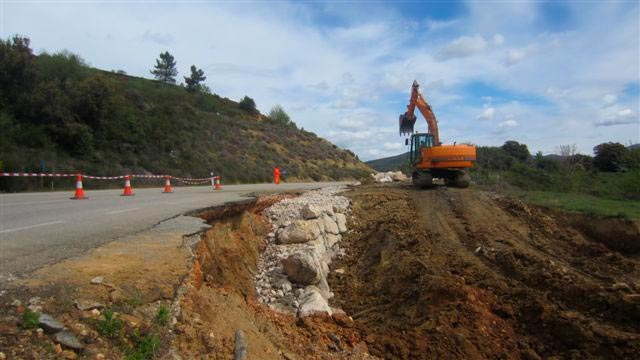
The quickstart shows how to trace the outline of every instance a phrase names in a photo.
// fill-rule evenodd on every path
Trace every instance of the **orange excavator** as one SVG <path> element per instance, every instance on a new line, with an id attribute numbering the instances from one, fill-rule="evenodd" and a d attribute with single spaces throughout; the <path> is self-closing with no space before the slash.
<path id="1" fill-rule="evenodd" d="M 410 139 L 405 139 L 405 146 L 410 144 L 409 155 L 409 161 L 414 169 L 412 180 L 415 185 L 421 188 L 428 188 L 434 185 L 433 178 L 443 179 L 446 185 L 464 188 L 469 187 L 470 179 L 468 169 L 473 166 L 476 159 L 476 147 L 471 145 L 443 145 L 440 141 L 437 120 L 430 106 L 419 91 L 419 84 L 415 80 L 412 85 L 411 95 L 406 112 L 399 117 L 399 127 L 400 135 L 411 135 Z M 417 119 L 414 113 L 416 106 L 427 122 L 428 126 L 428 133 L 418 133 L 413 131 L 416 120 Z"/>

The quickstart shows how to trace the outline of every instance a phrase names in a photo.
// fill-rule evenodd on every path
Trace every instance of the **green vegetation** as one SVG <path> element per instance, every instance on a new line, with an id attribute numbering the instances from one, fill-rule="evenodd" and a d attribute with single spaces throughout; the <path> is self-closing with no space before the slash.
<path id="1" fill-rule="evenodd" d="M 39 325 L 39 314 L 28 309 L 26 309 L 22 314 L 22 326 L 26 329 L 33 329 L 38 327 Z"/>
<path id="2" fill-rule="evenodd" d="M 372 160 L 364 162 L 369 166 L 377 171 L 381 172 L 394 171 L 403 171 L 407 173 L 411 173 L 410 168 L 408 161 L 408 153 L 403 153 L 403 154 L 380 159 Z"/>
<path id="3" fill-rule="evenodd" d="M 570 211 L 582 212 L 602 216 L 619 216 L 631 219 L 640 218 L 640 201 L 626 200 L 614 200 L 585 194 L 573 193 L 564 193 L 545 191 L 517 191 L 512 193 L 531 203 L 548 207 L 561 208 Z"/>
<path id="4" fill-rule="evenodd" d="M 111 338 L 115 338 L 119 337 L 122 332 L 123 324 L 121 320 L 115 318 L 113 312 L 109 309 L 105 309 L 102 315 L 104 319 L 98 321 L 97 326 L 98 332 L 102 335 Z"/>
<path id="5" fill-rule="evenodd" d="M 157 310 L 154 320 L 156 324 L 164 326 L 168 324 L 171 316 L 169 309 L 164 305 L 160 305 Z"/>
<path id="6" fill-rule="evenodd" d="M 156 79 L 162 82 L 169 84 L 175 84 L 176 80 L 175 79 L 178 73 L 176 66 L 177 64 L 173 56 L 167 51 L 159 55 L 159 59 L 156 60 L 156 64 L 153 70 L 150 71 L 151 75 L 152 73 Z"/>
<path id="7" fill-rule="evenodd" d="M 203 84 L 200 83 L 205 80 L 206 80 L 206 76 L 204 76 L 204 71 L 201 69 L 197 69 L 195 65 L 192 65 L 190 69 L 191 73 L 190 77 L 184 77 L 187 91 L 193 92 L 198 91 L 202 91 L 203 89 Z M 208 93 L 210 91 L 204 91 Z"/>
<path id="8" fill-rule="evenodd" d="M 594 148 L 595 157 L 577 153 L 575 145 L 565 145 L 558 148 L 559 155 L 543 156 L 540 152 L 533 157 L 525 155 L 526 146 L 513 142 L 508 142 L 502 147 L 478 147 L 478 158 L 477 165 L 472 171 L 472 177 L 476 183 L 507 191 L 533 203 L 553 207 L 559 207 L 568 210 L 610 216 L 619 215 L 631 218 L 640 218 L 639 206 L 640 202 L 640 166 L 636 159 L 640 158 L 640 149 L 627 148 L 621 144 L 609 143 L 600 144 Z"/>
<path id="9" fill-rule="evenodd" d="M 135 330 L 132 335 L 132 339 L 134 343 L 134 347 L 130 349 L 127 352 L 125 359 L 130 360 L 147 360 L 154 359 L 158 352 L 161 346 L 161 342 L 159 337 L 154 334 L 141 335 L 138 330 Z"/>
<path id="10" fill-rule="evenodd" d="M 27 38 L 17 36 L 0 42 L 0 156 L 0 171 L 82 173 L 101 176 L 135 173 L 169 174 L 186 177 L 207 177 L 212 172 L 221 177 L 223 183 L 269 182 L 274 165 L 286 171 L 282 179 L 301 181 L 360 178 L 371 170 L 358 160 L 352 152 L 343 150 L 312 133 L 260 114 L 256 109 L 255 101 L 247 96 L 239 103 L 203 90 L 192 92 L 183 87 L 165 83 L 170 79 L 165 76 L 156 81 L 90 68 L 78 56 L 68 52 L 34 55 Z M 16 191 L 65 186 L 72 189 L 74 181 L 66 178 L 48 179 L 0 178 L 0 191 Z M 163 53 L 160 60 L 160 70 L 171 66 L 163 64 L 176 62 Z M 116 183 L 87 181 L 84 188 L 93 188 Z"/>

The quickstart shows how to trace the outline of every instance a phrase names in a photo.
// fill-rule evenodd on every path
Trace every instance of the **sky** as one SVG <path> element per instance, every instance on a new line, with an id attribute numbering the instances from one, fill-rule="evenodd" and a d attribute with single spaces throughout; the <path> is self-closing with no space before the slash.
<path id="1" fill-rule="evenodd" d="M 272 1 L 268 2 L 142 1 L 0 1 L 0 37 L 7 38 L 15 34 L 28 36 L 36 53 L 68 50 L 81 56 L 91 66 L 106 70 L 122 70 L 131 75 L 153 78 L 149 72 L 160 52 L 169 51 L 177 61 L 180 82 L 193 64 L 205 71 L 206 83 L 215 94 L 237 100 L 248 94 L 264 114 L 279 103 L 298 125 L 356 153 L 363 161 L 394 155 L 407 151 L 398 131 L 398 116 L 405 111 L 412 82 L 417 79 L 438 120 L 441 141 L 499 146 L 509 139 L 527 144 L 531 152 L 556 153 L 559 146 L 575 144 L 580 152 L 590 155 L 595 144 L 611 141 L 627 144 L 640 142 L 640 1 L 493 1 L 471 2 L 439 1 Z M 415 130 L 426 131 L 426 121 L 419 116 Z"/>

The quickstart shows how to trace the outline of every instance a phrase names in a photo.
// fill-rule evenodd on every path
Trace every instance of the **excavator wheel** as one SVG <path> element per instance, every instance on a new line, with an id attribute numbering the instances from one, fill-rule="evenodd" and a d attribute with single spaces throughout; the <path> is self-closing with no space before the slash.
<path id="1" fill-rule="evenodd" d="M 427 172 L 423 172 L 415 171 L 412 175 L 412 181 L 414 185 L 415 186 L 419 188 L 424 189 L 430 188 L 434 186 L 433 182 L 433 178 L 431 174 Z"/>
<path id="2" fill-rule="evenodd" d="M 459 172 L 455 175 L 454 180 L 453 184 L 457 187 L 462 188 L 467 188 L 470 184 L 470 175 L 465 172 Z"/>

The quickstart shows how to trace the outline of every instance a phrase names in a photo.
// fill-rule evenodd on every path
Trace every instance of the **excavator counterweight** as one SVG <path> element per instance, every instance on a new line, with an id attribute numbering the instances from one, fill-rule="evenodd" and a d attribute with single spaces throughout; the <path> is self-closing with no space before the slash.
<path id="1" fill-rule="evenodd" d="M 476 147 L 471 145 L 443 145 L 440 141 L 439 136 L 438 123 L 432 109 L 419 91 L 419 84 L 415 80 L 412 85 L 411 94 L 406 112 L 399 117 L 399 129 L 400 135 L 411 135 L 411 142 L 409 153 L 409 161 L 414 168 L 412 178 L 415 185 L 424 188 L 433 186 L 433 178 L 443 179 L 446 184 L 461 187 L 467 187 L 471 181 L 468 172 L 468 168 L 472 167 L 476 159 Z M 428 124 L 428 133 L 414 133 L 414 126 L 417 118 L 414 113 L 416 106 Z"/>

